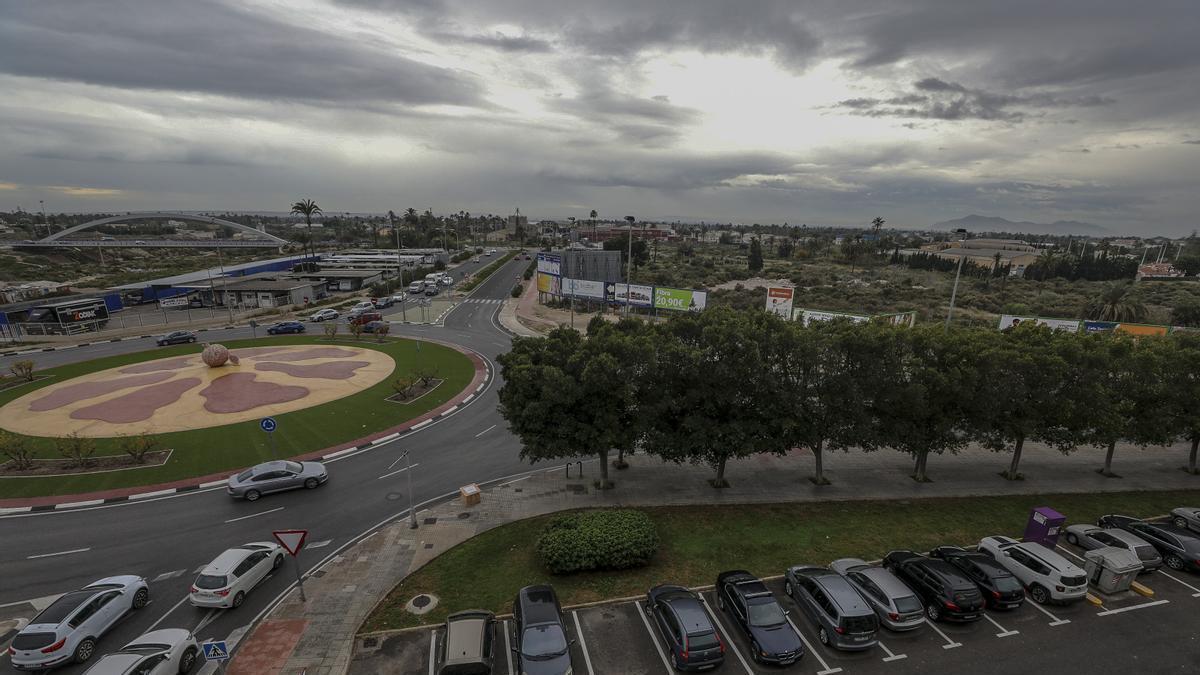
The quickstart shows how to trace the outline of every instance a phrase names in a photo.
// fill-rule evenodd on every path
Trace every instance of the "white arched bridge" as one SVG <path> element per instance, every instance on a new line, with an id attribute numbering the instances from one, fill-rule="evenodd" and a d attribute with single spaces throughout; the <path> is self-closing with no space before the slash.
<path id="1" fill-rule="evenodd" d="M 198 247 L 217 248 L 277 248 L 291 243 L 284 239 L 239 223 L 206 215 L 171 212 L 137 212 L 97 219 L 61 230 L 39 240 L 27 240 L 14 246 L 25 248 L 49 248 L 82 247 L 117 248 L 123 247 L 140 248 L 154 247 L 169 248 Z M 127 222 L 137 220 L 172 220 L 194 222 L 227 227 L 246 233 L 254 234 L 254 238 L 240 239 L 165 239 L 144 237 L 140 238 L 117 238 L 113 237 L 83 238 L 71 236 L 102 225 Z"/>

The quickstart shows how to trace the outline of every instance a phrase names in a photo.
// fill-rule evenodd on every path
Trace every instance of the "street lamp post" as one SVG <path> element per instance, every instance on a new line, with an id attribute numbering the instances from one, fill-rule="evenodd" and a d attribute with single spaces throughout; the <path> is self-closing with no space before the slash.
<path id="1" fill-rule="evenodd" d="M 628 316 L 631 302 L 631 292 L 632 278 L 631 274 L 632 258 L 632 230 L 635 220 L 635 216 L 626 216 L 625 219 L 628 223 L 627 230 L 628 241 L 627 264 L 626 299 L 625 310 L 625 314 Z"/>
<path id="2" fill-rule="evenodd" d="M 951 322 L 955 304 L 957 290 L 965 256 L 965 247 L 961 247 L 961 242 L 966 240 L 967 233 L 966 229 L 961 228 L 956 231 L 963 236 L 960 242 L 960 252 L 952 294 L 947 315 L 945 322 L 945 327 L 949 328 Z"/>

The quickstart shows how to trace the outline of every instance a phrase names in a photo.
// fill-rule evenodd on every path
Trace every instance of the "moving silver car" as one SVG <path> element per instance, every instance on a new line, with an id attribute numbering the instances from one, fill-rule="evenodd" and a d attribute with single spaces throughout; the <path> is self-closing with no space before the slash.
<path id="1" fill-rule="evenodd" d="M 13 639 L 8 650 L 12 666 L 18 670 L 43 670 L 69 663 L 85 663 L 94 655 L 99 638 L 110 629 L 129 611 L 140 609 L 150 602 L 148 583 L 143 577 L 132 575 L 120 575 L 99 580 L 79 590 L 66 593 L 30 621 Z"/>
<path id="2" fill-rule="evenodd" d="M 881 566 L 869 564 L 858 558 L 844 558 L 833 561 L 829 568 L 845 577 L 860 593 L 876 613 L 882 625 L 892 631 L 906 631 L 920 627 L 924 622 L 924 608 L 919 598 L 904 582 Z"/>
<path id="3" fill-rule="evenodd" d="M 317 462 L 298 462 L 287 460 L 280 460 L 260 464 L 228 478 L 227 493 L 236 498 L 243 498 L 249 501 L 255 501 L 265 494 L 301 488 L 314 489 L 328 480 L 328 474 L 324 466 Z"/>

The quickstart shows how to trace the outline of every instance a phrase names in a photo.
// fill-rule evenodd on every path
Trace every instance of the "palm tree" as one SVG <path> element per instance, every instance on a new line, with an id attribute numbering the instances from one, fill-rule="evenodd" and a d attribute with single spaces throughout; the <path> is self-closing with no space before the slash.
<path id="1" fill-rule="evenodd" d="M 872 221 L 872 230 L 875 236 L 876 245 L 877 249 L 882 250 L 881 230 L 886 221 L 881 217 L 875 217 Z"/>
<path id="2" fill-rule="evenodd" d="M 291 210 L 291 214 L 299 214 L 304 216 L 308 232 L 310 252 L 313 257 L 315 257 L 315 249 L 312 243 L 312 230 L 311 232 L 312 216 L 315 213 L 323 213 L 319 206 L 312 200 L 308 199 L 304 199 L 293 203 Z"/>
<path id="3" fill-rule="evenodd" d="M 1133 286 L 1128 283 L 1117 282 L 1109 285 L 1102 293 L 1091 300 L 1085 305 L 1083 310 L 1084 318 L 1095 320 L 1117 322 L 1139 322 L 1145 320 L 1147 313 L 1147 308 L 1143 303 L 1129 294 Z"/>
<path id="4" fill-rule="evenodd" d="M 597 210 L 591 209 L 589 214 L 590 222 L 591 220 L 592 232 L 593 236 L 592 239 L 594 242 L 596 233 L 596 220 L 598 216 Z"/>

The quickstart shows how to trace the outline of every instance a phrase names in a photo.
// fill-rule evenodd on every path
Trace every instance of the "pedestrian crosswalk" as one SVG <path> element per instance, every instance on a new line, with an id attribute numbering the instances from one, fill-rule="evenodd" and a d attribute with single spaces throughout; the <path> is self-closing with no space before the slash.
<path id="1" fill-rule="evenodd" d="M 471 298 L 468 298 L 463 301 L 469 303 L 486 304 L 501 304 L 505 301 L 501 299 Z"/>

